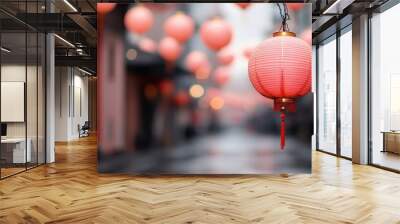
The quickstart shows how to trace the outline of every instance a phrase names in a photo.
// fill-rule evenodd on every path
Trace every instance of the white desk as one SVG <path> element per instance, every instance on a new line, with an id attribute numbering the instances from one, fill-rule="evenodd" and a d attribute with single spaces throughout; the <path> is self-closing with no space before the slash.
<path id="1" fill-rule="evenodd" d="M 27 142 L 26 153 L 25 151 L 25 138 L 4 138 L 6 139 L 1 139 L 1 144 L 6 146 L 7 147 L 14 145 L 13 149 L 12 147 L 13 153 L 13 158 L 12 162 L 15 163 L 20 163 L 31 162 L 31 148 L 32 142 L 30 138 L 27 138 Z"/>

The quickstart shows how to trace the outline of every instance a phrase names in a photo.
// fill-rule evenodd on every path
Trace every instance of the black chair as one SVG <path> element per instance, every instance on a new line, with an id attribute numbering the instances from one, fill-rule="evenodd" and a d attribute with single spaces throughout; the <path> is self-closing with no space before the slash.
<path id="1" fill-rule="evenodd" d="M 82 126 L 78 125 L 79 137 L 79 138 L 84 137 L 90 136 L 89 135 L 90 126 L 89 121 L 85 121 L 85 122 Z"/>

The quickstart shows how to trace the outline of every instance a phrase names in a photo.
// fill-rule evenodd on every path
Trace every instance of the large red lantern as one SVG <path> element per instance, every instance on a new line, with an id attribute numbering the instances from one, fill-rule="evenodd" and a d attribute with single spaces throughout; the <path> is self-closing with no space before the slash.
<path id="1" fill-rule="evenodd" d="M 285 112 L 291 112 L 295 111 L 295 103 L 296 99 L 307 94 L 310 90 L 311 86 L 311 46 L 301 39 L 296 37 L 295 33 L 286 31 L 273 33 L 273 37 L 264 41 L 255 49 L 250 58 L 248 68 L 250 81 L 258 92 L 264 96 L 274 100 L 274 111 L 281 111 L 281 150 L 285 145 Z"/>
<path id="2" fill-rule="evenodd" d="M 150 29 L 153 25 L 154 21 L 154 19 L 153 15 L 151 11 L 145 7 L 139 5 L 129 9 L 124 18 L 124 23 L 127 30 L 134 33 L 141 34 L 142 34 L 150 30 Z"/>
<path id="3" fill-rule="evenodd" d="M 191 17 L 188 16 L 181 12 L 179 12 L 174 15 L 168 18 L 165 23 L 164 26 L 164 31 L 166 35 L 174 38 L 181 43 L 183 43 L 187 41 L 193 34 L 195 25 Z"/>
<path id="4" fill-rule="evenodd" d="M 97 3 L 97 12 L 101 14 L 106 14 L 110 12 L 115 8 L 116 4 L 117 3 Z"/>
<path id="5" fill-rule="evenodd" d="M 232 38 L 232 28 L 230 24 L 219 18 L 214 18 L 214 19 L 207 21 L 201 26 L 200 31 L 200 36 L 205 45 L 212 50 L 217 51 L 218 51 L 224 47 L 229 44 Z"/>
<path id="6" fill-rule="evenodd" d="M 182 51 L 182 48 L 178 42 L 173 38 L 170 37 L 166 37 L 162 39 L 159 44 L 159 53 L 162 58 L 169 62 L 173 62 L 177 60 L 180 56 Z"/>
<path id="7" fill-rule="evenodd" d="M 234 59 L 234 55 L 227 49 L 222 49 L 224 50 L 219 51 L 217 55 L 218 62 L 222 65 L 228 65 L 232 63 Z"/>

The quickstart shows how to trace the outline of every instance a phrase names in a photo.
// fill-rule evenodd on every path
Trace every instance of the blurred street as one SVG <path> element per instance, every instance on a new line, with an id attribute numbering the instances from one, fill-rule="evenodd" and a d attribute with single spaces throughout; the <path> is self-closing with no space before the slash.
<path id="1" fill-rule="evenodd" d="M 287 146 L 283 151 L 279 150 L 279 136 L 265 135 L 250 132 L 242 128 L 236 128 L 234 129 L 227 129 L 218 134 L 203 136 L 196 138 L 192 141 L 183 143 L 175 147 L 167 148 L 160 150 L 150 150 L 146 152 L 124 153 L 112 156 L 107 156 L 99 166 L 100 169 L 123 171 L 129 173 L 152 174 L 179 174 L 183 173 L 190 174 L 246 174 L 250 173 L 255 174 L 278 173 L 306 173 L 310 172 L 311 152 L 310 147 L 304 143 L 291 139 L 287 140 Z"/>

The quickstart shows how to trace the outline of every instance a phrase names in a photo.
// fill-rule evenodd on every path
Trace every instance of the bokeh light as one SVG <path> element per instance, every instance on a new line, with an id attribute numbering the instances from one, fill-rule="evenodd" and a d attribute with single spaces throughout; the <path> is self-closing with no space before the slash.
<path id="1" fill-rule="evenodd" d="M 204 89 L 201 85 L 197 84 L 195 84 L 191 86 L 189 91 L 190 95 L 194 98 L 199 98 L 203 96 L 204 94 Z"/>
<path id="2" fill-rule="evenodd" d="M 210 102 L 210 107 L 214 110 L 219 110 L 223 108 L 224 106 L 224 99 L 218 96 L 214 97 L 213 97 Z"/>

